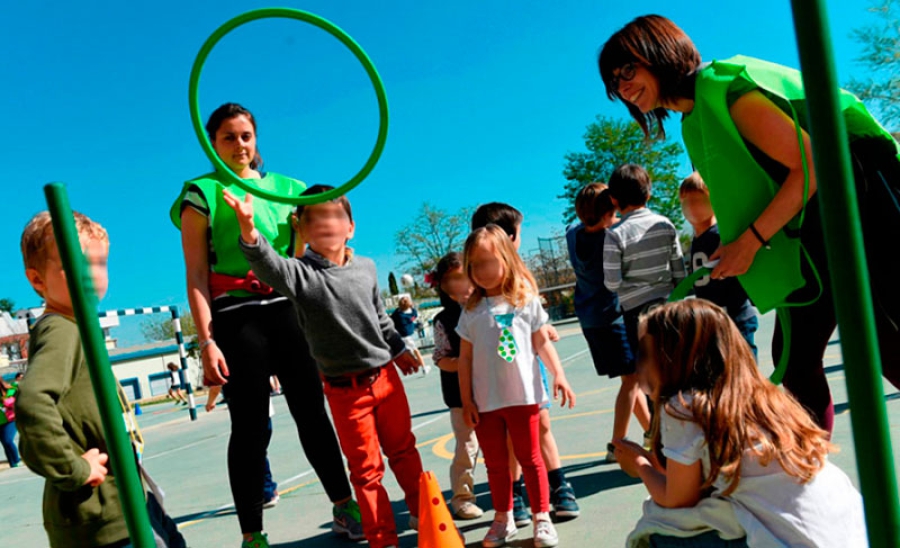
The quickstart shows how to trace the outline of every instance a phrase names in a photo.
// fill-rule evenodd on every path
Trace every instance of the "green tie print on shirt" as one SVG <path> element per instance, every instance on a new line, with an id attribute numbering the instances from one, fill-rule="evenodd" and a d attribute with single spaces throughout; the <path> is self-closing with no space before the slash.
<path id="1" fill-rule="evenodd" d="M 517 353 L 517 349 L 515 340 L 510 329 L 512 326 L 514 315 L 513 313 L 496 315 L 494 317 L 501 329 L 499 337 L 497 351 L 499 356 L 508 362 L 512 363 Z"/>

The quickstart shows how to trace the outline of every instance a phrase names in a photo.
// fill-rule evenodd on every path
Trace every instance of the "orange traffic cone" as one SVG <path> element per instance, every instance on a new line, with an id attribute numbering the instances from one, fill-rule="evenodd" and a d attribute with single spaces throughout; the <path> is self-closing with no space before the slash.
<path id="1" fill-rule="evenodd" d="M 419 521 L 418 525 L 418 548 L 465 548 L 463 537 L 454 524 L 437 480 L 432 471 L 424 471 L 420 477 Z"/>

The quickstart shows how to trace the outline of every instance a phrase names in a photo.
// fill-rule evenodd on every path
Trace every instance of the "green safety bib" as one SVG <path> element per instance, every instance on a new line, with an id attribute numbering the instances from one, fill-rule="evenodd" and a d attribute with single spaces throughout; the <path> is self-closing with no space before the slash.
<path id="1" fill-rule="evenodd" d="M 210 236 L 215 254 L 215 262 L 209 266 L 213 272 L 243 278 L 251 269 L 239 247 L 240 228 L 235 213 L 225 201 L 222 192 L 225 188 L 240 199 L 244 199 L 246 192 L 214 172 L 186 182 L 180 194 L 170 209 L 170 218 L 177 228 L 181 228 L 182 201 L 191 186 L 197 187 L 203 195 L 209 209 Z M 254 222 L 257 229 L 280 255 L 286 256 L 290 245 L 292 228 L 289 220 L 294 206 L 256 198 L 254 202 Z M 297 196 L 307 187 L 303 182 L 271 172 L 253 183 L 261 188 L 287 195 Z M 231 295 L 246 296 L 252 294 L 244 291 L 231 291 Z"/>

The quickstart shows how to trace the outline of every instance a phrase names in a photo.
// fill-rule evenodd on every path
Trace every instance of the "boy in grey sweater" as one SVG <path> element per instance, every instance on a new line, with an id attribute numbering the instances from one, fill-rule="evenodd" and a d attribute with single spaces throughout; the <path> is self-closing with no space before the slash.
<path id="1" fill-rule="evenodd" d="M 654 305 L 664 303 L 673 289 L 685 276 L 685 267 L 676 229 L 670 220 L 649 210 L 646 206 L 651 194 L 651 181 L 648 173 L 643 167 L 633 164 L 624 164 L 616 169 L 610 177 L 608 191 L 614 204 L 622 216 L 618 223 L 606 231 L 603 252 L 604 285 L 611 291 L 617 293 L 619 302 L 622 308 L 627 338 L 632 349 L 638 349 L 638 317 Z"/>
<path id="2" fill-rule="evenodd" d="M 384 310 L 379 293 L 375 265 L 370 259 L 355 256 L 347 244 L 355 230 L 349 201 L 343 196 L 325 203 L 298 207 L 296 226 L 299 239 L 310 245 L 301 257 L 289 259 L 279 256 L 255 228 L 251 194 L 242 202 L 226 190 L 223 194 L 227 203 L 235 210 L 241 229 L 241 247 L 256 276 L 293 302 L 312 354 L 318 363 L 341 447 L 348 461 L 351 482 L 359 502 L 364 532 L 372 548 L 385 548 L 399 545 L 390 499 L 382 484 L 384 469 L 381 452 L 387 456 L 393 472 L 404 493 L 411 516 L 410 528 L 417 528 L 419 485 L 422 465 L 412 432 L 410 411 L 402 382 L 393 364 L 406 375 L 416 372 L 420 364 L 407 348 Z M 316 184 L 305 193 L 319 193 L 332 188 Z"/>

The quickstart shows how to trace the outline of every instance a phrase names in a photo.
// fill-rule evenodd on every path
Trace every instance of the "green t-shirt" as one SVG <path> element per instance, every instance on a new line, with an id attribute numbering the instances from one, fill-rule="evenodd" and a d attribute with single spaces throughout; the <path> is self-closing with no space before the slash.
<path id="1" fill-rule="evenodd" d="M 107 545 L 129 537 L 112 471 L 97 488 L 84 485 L 90 473 L 89 463 L 80 456 L 90 449 L 108 452 L 102 425 L 82 347 L 78 329 L 74 320 L 55 314 L 41 316 L 32 329 L 29 342 L 29 363 L 27 372 L 20 384 L 16 409 L 22 457 L 31 471 L 46 479 L 43 499 L 44 525 L 52 548 L 81 548 Z"/>

